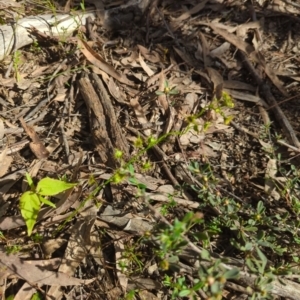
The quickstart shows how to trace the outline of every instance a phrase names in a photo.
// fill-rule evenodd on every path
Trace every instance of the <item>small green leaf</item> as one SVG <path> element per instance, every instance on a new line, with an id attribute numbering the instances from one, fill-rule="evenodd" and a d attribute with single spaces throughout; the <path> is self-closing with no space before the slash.
<path id="1" fill-rule="evenodd" d="M 129 163 L 128 170 L 131 176 L 134 176 L 134 170 L 135 172 L 134 167 L 131 163 L 130 165 Z"/>
<path id="2" fill-rule="evenodd" d="M 179 297 L 185 297 L 191 294 L 191 291 L 189 290 L 182 290 L 181 292 L 180 290 Z"/>
<path id="3" fill-rule="evenodd" d="M 262 201 L 259 201 L 257 205 L 257 212 L 260 214 L 264 212 L 265 210 L 265 209 L 264 205 Z"/>
<path id="4" fill-rule="evenodd" d="M 255 266 L 251 260 L 247 258 L 246 259 L 246 264 L 251 271 L 253 272 L 257 272 L 257 270 Z"/>
<path id="5" fill-rule="evenodd" d="M 203 288 L 204 284 L 204 282 L 202 281 L 197 282 L 193 287 L 193 290 L 195 291 L 199 291 L 198 290 Z"/>
<path id="6" fill-rule="evenodd" d="M 251 251 L 253 247 L 253 244 L 249 242 L 247 242 L 244 248 L 245 250 L 243 251 Z"/>
<path id="7" fill-rule="evenodd" d="M 31 300 L 42 300 L 43 298 L 41 294 L 37 292 L 38 293 L 33 294 L 31 298 Z"/>
<path id="8" fill-rule="evenodd" d="M 159 96 L 164 94 L 164 92 L 158 91 L 156 91 L 155 94 Z"/>
<path id="9" fill-rule="evenodd" d="M 257 244 L 264 247 L 274 248 L 274 245 L 271 243 L 267 241 L 259 241 L 258 239 Z"/>
<path id="10" fill-rule="evenodd" d="M 31 177 L 29 173 L 26 173 L 26 179 L 31 190 L 34 191 L 35 190 L 35 186 Z"/>
<path id="11" fill-rule="evenodd" d="M 230 270 L 229 270 L 224 273 L 223 276 L 227 279 L 236 279 L 239 275 L 239 270 L 235 268 Z"/>
<path id="12" fill-rule="evenodd" d="M 248 226 L 244 227 L 244 230 L 248 232 L 255 232 L 259 229 L 257 227 L 253 226 Z"/>
<path id="13" fill-rule="evenodd" d="M 85 11 L 85 5 L 84 1 L 81 1 L 80 4 L 81 10 L 84 11 Z"/>
<path id="14" fill-rule="evenodd" d="M 258 254 L 260 259 L 262 263 L 262 270 L 264 271 L 267 264 L 267 258 L 261 250 L 257 247 L 256 249 L 257 253 Z"/>
<path id="15" fill-rule="evenodd" d="M 56 205 L 50 201 L 45 198 L 41 196 L 39 196 L 40 203 L 41 202 L 45 204 L 54 208 L 56 208 Z"/>
<path id="16" fill-rule="evenodd" d="M 28 236 L 30 236 L 37 219 L 38 214 L 40 209 L 40 202 L 39 198 L 37 194 L 31 191 L 27 191 L 21 196 L 20 201 L 20 207 L 21 213 L 26 223 Z"/>
<path id="17" fill-rule="evenodd" d="M 168 93 L 171 95 L 175 95 L 179 94 L 179 91 L 174 88 L 175 89 L 170 89 L 172 90 Z"/>
<path id="18" fill-rule="evenodd" d="M 136 185 L 140 184 L 139 183 L 138 181 L 135 177 L 131 177 L 129 178 L 128 179 L 128 180 L 131 184 Z"/>
<path id="19" fill-rule="evenodd" d="M 209 260 L 210 258 L 210 253 L 205 249 L 204 248 L 201 252 L 201 258 L 205 260 Z"/>
<path id="20" fill-rule="evenodd" d="M 211 285 L 210 289 L 213 294 L 218 294 L 216 293 L 220 292 L 221 289 L 220 284 L 219 282 L 215 282 Z"/>
<path id="21" fill-rule="evenodd" d="M 205 232 L 198 232 L 194 234 L 194 238 L 195 236 L 198 240 L 203 241 L 208 241 L 209 239 L 209 237 L 207 233 Z"/>
<path id="22" fill-rule="evenodd" d="M 147 186 L 145 184 L 139 183 L 138 182 L 137 186 L 139 189 L 143 191 L 146 190 Z"/>
<path id="23" fill-rule="evenodd" d="M 265 232 L 261 230 L 259 232 L 258 230 L 257 236 L 257 240 L 260 241 L 263 239 L 264 239 L 265 235 Z"/>
<path id="24" fill-rule="evenodd" d="M 194 214 L 193 212 L 190 212 L 186 213 L 182 221 L 183 223 L 187 223 L 190 222 L 190 221 L 192 218 Z"/>
<path id="25" fill-rule="evenodd" d="M 54 179 L 47 177 L 39 181 L 39 182 L 36 189 L 37 193 L 44 196 L 51 196 L 56 195 L 77 185 L 73 183 L 67 183 L 63 181 Z"/>

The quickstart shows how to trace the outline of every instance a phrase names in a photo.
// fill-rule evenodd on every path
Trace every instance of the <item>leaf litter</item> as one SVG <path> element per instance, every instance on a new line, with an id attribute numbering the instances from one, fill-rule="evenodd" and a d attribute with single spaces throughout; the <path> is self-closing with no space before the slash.
<path id="1" fill-rule="evenodd" d="M 85 20 L 76 29 L 76 37 L 66 38 L 64 44 L 32 27 L 31 32 L 38 39 L 38 43 L 18 49 L 1 62 L 0 93 L 1 116 L 0 123 L 0 195 L 1 199 L 0 228 L 2 233 L 0 257 L 1 275 L 9 284 L 0 290 L 5 295 L 18 288 L 15 299 L 23 299 L 26 290 L 30 296 L 37 291 L 52 299 L 76 299 L 84 291 L 94 299 L 119 299 L 132 289 L 138 289 L 140 299 L 165 299 L 169 297 L 161 287 L 162 276 L 149 250 L 139 249 L 136 241 L 155 228 L 156 214 L 170 204 L 169 220 L 182 217 L 184 211 L 198 212 L 199 204 L 192 191 L 179 192 L 176 186 L 184 182 L 194 186 L 203 182 L 205 175 L 191 172 L 193 162 L 212 165 L 218 182 L 218 192 L 233 194 L 246 205 L 250 205 L 252 200 L 262 194 L 271 203 L 270 210 L 276 211 L 276 202 L 285 201 L 284 210 L 289 211 L 296 192 L 288 187 L 284 196 L 280 193 L 287 181 L 278 167 L 285 163 L 274 158 L 274 148 L 281 147 L 280 154 L 297 166 L 299 122 L 295 122 L 299 114 L 299 106 L 296 99 L 299 92 L 298 43 L 299 35 L 291 28 L 281 28 L 280 23 L 290 23 L 291 14 L 300 14 L 299 8 L 291 2 L 280 0 L 254 4 L 250 9 L 241 1 L 157 1 L 86 2 L 94 18 Z M 34 243 L 26 237 L 25 223 L 16 204 L 26 189 L 22 179 L 26 171 L 38 180 L 48 177 L 56 178 L 66 176 L 73 182 L 79 182 L 79 186 L 54 197 L 56 207 L 42 207 L 33 231 L 34 237 L 43 237 Z M 169 138 L 140 157 L 141 163 L 149 161 L 156 162 L 155 167 L 144 173 L 142 168 L 135 170 L 135 181 L 130 178 L 119 184 L 111 183 L 94 195 L 93 190 L 111 177 L 119 164 L 114 155 L 116 149 L 124 151 L 126 159 L 136 153 L 132 142 L 141 137 L 143 142 L 152 137 L 158 137 L 169 133 Z M 296 282 L 286 281 L 295 293 L 272 290 L 274 295 L 299 299 Z M 22 251 L 8 255 L 8 249 L 19 244 L 30 249 L 26 255 Z M 23 4 L 13 5 L 9 3 L 0 9 L 5 11 L 5 18 Z M 25 14 L 34 14 L 35 3 L 30 1 L 24 5 Z M 239 284 L 254 286 L 245 271 Z M 181 262 L 181 267 L 192 279 L 193 273 L 185 260 Z M 283 136 L 277 140 L 270 138 L 268 126 Z M 228 284 L 223 295 L 224 299 L 230 299 L 230 293 L 236 289 Z M 146 186 L 146 193 L 141 197 L 137 196 L 141 185 Z M 134 248 L 134 257 L 128 255 L 130 247 Z M 62 3 L 55 3 L 57 11 L 63 7 Z M 212 207 L 213 214 L 221 214 L 217 208 Z M 275 14 L 280 17 L 278 24 L 273 20 Z M 65 11 L 72 9 L 69 2 L 65 7 Z M 16 62 L 18 51 L 23 59 Z M 6 73 L 13 61 L 13 71 Z M 82 202 L 92 194 L 90 201 Z M 182 132 L 176 138 L 174 132 Z M 230 250 L 223 246 L 224 253 Z M 226 96 L 229 102 L 224 104 Z"/>

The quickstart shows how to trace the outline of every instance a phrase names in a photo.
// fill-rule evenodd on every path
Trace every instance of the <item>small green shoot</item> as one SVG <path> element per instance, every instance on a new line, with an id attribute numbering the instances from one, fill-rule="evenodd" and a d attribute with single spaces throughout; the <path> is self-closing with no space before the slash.
<path id="1" fill-rule="evenodd" d="M 20 252 L 22 248 L 22 246 L 20 245 L 7 245 L 6 247 L 5 245 L 5 250 L 7 254 L 15 254 Z"/>
<path id="2" fill-rule="evenodd" d="M 166 79 L 164 85 L 164 90 L 162 91 L 156 91 L 156 95 L 161 95 L 165 94 L 166 96 L 171 95 L 175 95 L 179 93 L 179 91 L 174 87 L 170 88 L 169 85 L 168 81 Z"/>
<path id="3" fill-rule="evenodd" d="M 26 223 L 28 236 L 30 236 L 37 219 L 41 206 L 43 203 L 54 208 L 57 206 L 45 197 L 47 197 L 56 195 L 71 188 L 77 185 L 72 183 L 67 183 L 63 181 L 50 178 L 46 177 L 38 182 L 37 186 L 35 186 L 31 177 L 27 172 L 26 177 L 30 190 L 22 194 L 20 201 L 20 207 L 21 213 Z"/>
<path id="4" fill-rule="evenodd" d="M 21 52 L 17 50 L 17 51 L 14 52 L 13 59 L 13 65 L 15 73 L 15 77 L 18 83 L 21 79 L 21 77 L 19 71 L 20 66 L 21 62 Z"/>
<path id="5" fill-rule="evenodd" d="M 80 6 L 82 11 L 85 11 L 85 1 L 84 0 L 80 2 Z"/>

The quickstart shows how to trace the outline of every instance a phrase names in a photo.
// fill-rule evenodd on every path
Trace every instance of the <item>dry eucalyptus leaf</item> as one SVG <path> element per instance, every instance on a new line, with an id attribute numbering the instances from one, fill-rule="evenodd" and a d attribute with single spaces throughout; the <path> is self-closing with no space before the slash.
<path id="1" fill-rule="evenodd" d="M 130 100 L 130 104 L 134 110 L 135 114 L 137 118 L 137 119 L 141 125 L 149 123 L 146 117 L 146 115 L 143 109 L 138 100 L 138 97 L 132 97 Z M 143 131 L 146 136 L 150 136 L 151 134 L 151 129 L 146 129 Z"/>
<path id="2" fill-rule="evenodd" d="M 127 77 L 120 73 L 115 70 L 113 66 L 110 65 L 96 52 L 84 41 L 78 39 L 78 45 L 82 53 L 83 53 L 87 60 L 88 60 L 97 67 L 99 68 L 114 78 L 121 82 L 130 86 L 134 86 L 134 83 L 127 79 Z"/>
<path id="3" fill-rule="evenodd" d="M 1 117 L 0 120 L 0 140 L 3 139 L 4 135 L 4 129 L 5 129 L 3 120 L 2 119 Z"/>
<path id="4" fill-rule="evenodd" d="M 37 262 L 27 261 L 23 260 L 16 255 L 11 254 L 9 255 L 2 251 L 0 251 L 0 264 L 2 271 L 8 274 L 12 274 L 32 284 L 35 284 L 39 286 L 45 285 L 56 286 L 61 286 L 78 285 L 91 283 L 95 279 L 89 280 L 83 280 L 69 276 L 69 275 L 59 272 L 48 271 L 47 269 L 41 267 Z"/>
<path id="5" fill-rule="evenodd" d="M 7 152 L 8 148 L 6 147 L 0 154 L 0 177 L 3 177 L 7 172 L 13 160 L 14 159 L 10 156 L 7 156 Z"/>
<path id="6" fill-rule="evenodd" d="M 141 45 L 138 45 L 138 47 L 140 51 L 141 54 L 148 60 L 153 63 L 157 63 L 161 61 L 159 54 L 155 51 L 150 51 L 146 48 Z"/>
<path id="7" fill-rule="evenodd" d="M 146 63 L 141 55 L 141 53 L 139 53 L 139 61 L 141 65 L 141 66 L 145 72 L 146 72 L 149 77 L 153 76 L 155 74 L 151 69 Z"/>
<path id="8" fill-rule="evenodd" d="M 34 293 L 36 293 L 36 289 L 32 287 L 29 283 L 25 282 L 14 297 L 14 300 L 31 300 Z"/>

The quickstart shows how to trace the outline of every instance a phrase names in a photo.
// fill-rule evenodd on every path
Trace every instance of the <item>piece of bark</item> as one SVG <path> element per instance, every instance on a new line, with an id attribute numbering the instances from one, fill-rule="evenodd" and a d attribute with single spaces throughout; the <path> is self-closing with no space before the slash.
<path id="1" fill-rule="evenodd" d="M 128 149 L 129 147 L 125 138 L 118 123 L 111 99 L 105 87 L 103 82 L 97 74 L 93 73 L 90 76 L 93 85 L 98 95 L 106 115 L 108 128 L 110 137 L 112 140 L 114 146 L 118 149 L 124 152 L 125 155 L 128 156 Z"/>
<path id="2" fill-rule="evenodd" d="M 128 146 L 117 120 L 111 100 L 101 79 L 95 74 L 91 74 L 84 77 L 79 80 L 79 89 L 84 99 L 88 109 L 91 132 L 95 146 L 102 162 L 109 167 L 113 168 L 117 168 L 120 166 L 120 162 L 115 157 L 115 151 L 120 150 L 123 152 L 124 158 L 128 157 Z"/>

